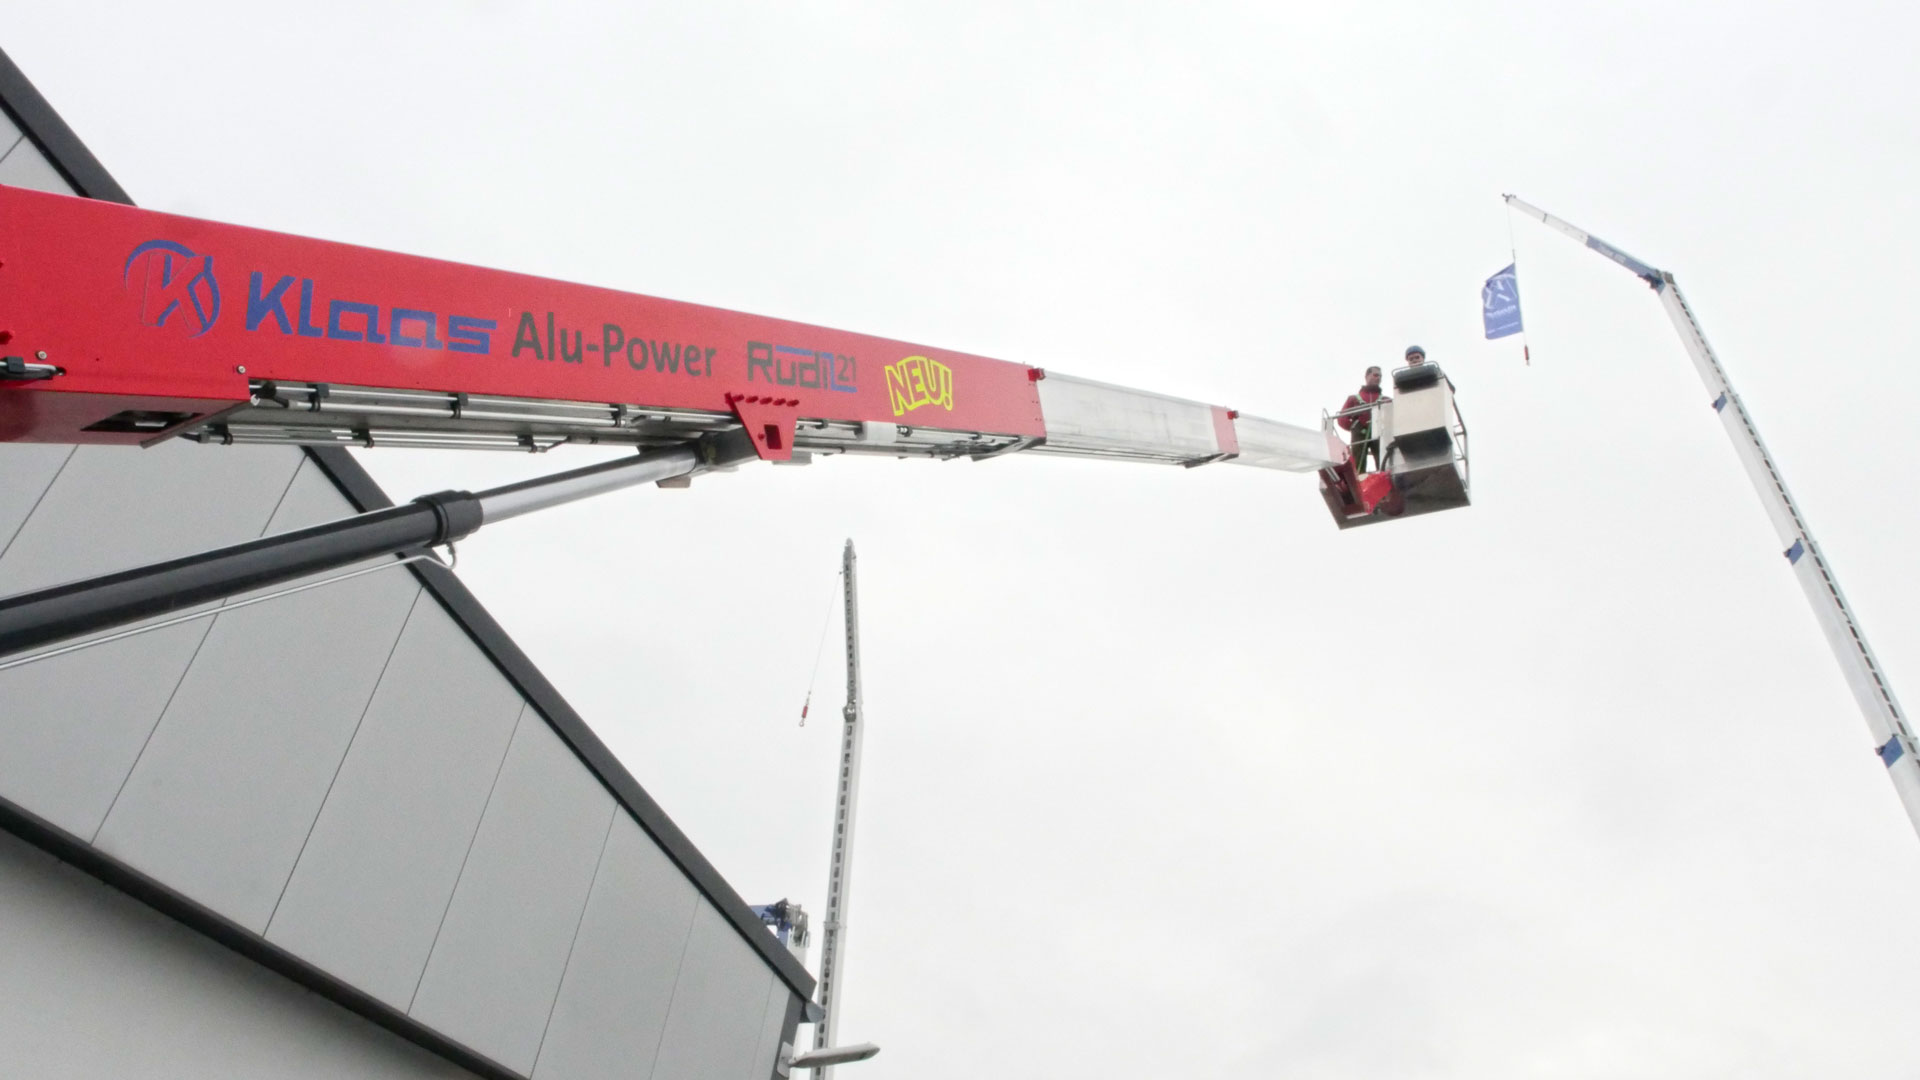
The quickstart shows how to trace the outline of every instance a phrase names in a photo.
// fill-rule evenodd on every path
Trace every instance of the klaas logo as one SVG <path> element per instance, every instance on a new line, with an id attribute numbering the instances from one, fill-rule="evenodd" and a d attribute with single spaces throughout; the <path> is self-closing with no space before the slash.
<path id="1" fill-rule="evenodd" d="M 123 273 L 123 283 L 129 293 L 139 296 L 141 322 L 148 326 L 186 328 L 190 337 L 199 337 L 213 328 L 221 309 L 220 289 L 214 275 L 212 255 L 199 255 L 177 242 L 157 239 L 138 244 L 127 258 Z"/>

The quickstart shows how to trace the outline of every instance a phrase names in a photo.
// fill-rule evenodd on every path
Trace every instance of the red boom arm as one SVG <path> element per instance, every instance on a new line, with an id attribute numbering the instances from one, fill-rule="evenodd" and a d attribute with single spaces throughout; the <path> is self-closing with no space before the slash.
<path id="1" fill-rule="evenodd" d="M 786 457 L 795 417 L 899 423 L 1018 437 L 1043 435 L 1040 404 L 1030 370 L 1023 365 L 760 316 L 56 195 L 0 186 L 0 352 L 62 370 L 55 378 L 0 384 L 0 441 L 140 442 L 156 432 L 110 421 L 128 411 L 169 414 L 174 429 L 250 400 L 250 385 L 264 379 L 571 401 L 612 402 L 740 415 L 750 426 L 771 421 L 778 428 L 765 456 Z"/>

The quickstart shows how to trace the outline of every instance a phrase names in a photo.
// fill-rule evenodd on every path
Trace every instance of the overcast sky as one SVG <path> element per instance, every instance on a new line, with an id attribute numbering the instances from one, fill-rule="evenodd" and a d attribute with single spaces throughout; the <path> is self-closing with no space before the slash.
<path id="1" fill-rule="evenodd" d="M 1628 273 L 1528 220 L 1511 221 L 1531 348 L 1480 339 L 1479 283 L 1510 260 L 1509 190 L 1678 275 L 1801 502 L 1897 689 L 1920 702 L 1911 433 L 1920 185 L 1911 5 L 1812 4 L 970 5 L 0 3 L 0 43 L 141 205 L 824 324 L 998 357 L 1308 423 L 1415 340 L 1455 378 L 1473 446 L 1474 508 L 1340 534 L 1307 477 L 1220 465 L 1193 470 L 1051 459 L 937 463 L 838 459 L 639 491 L 507 523 L 461 545 L 460 573 L 648 789 L 747 897 L 823 908 L 840 682 L 830 646 L 809 726 L 795 726 L 844 537 L 860 546 L 869 727 L 841 1038 L 885 1047 L 844 1080 L 1010 1077 L 1894 1077 L 1920 1072 L 1910 1025 L 1920 998 L 1920 846 L 1699 382 L 1654 296 Z M 587 463 L 594 456 L 372 451 L 359 456 L 396 498 Z"/>

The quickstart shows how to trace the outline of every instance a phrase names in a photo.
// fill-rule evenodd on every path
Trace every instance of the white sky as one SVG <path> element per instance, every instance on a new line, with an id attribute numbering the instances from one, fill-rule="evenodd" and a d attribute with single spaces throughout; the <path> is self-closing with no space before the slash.
<path id="1" fill-rule="evenodd" d="M 809 727 L 795 726 L 843 536 L 860 545 L 870 722 L 842 1035 L 886 1048 L 845 1078 L 1912 1076 L 1920 848 L 1705 395 L 1652 294 L 1627 273 L 1527 220 L 1513 220 L 1531 348 L 1479 339 L 1478 285 L 1510 258 L 1502 191 L 1512 191 L 1677 274 L 1783 466 L 1897 688 L 1920 702 L 1920 596 L 1905 403 L 1920 395 L 1908 295 L 1920 271 L 1914 11 L 1898 4 L 1299 5 L 726 5 L 0 3 L 0 43 L 142 205 L 884 334 L 1309 422 L 1416 340 L 1456 378 L 1474 449 L 1475 508 L 1339 534 L 1308 478 L 1223 466 L 1187 470 L 1053 460 L 936 463 L 838 460 L 703 479 L 689 492 L 642 491 L 503 525 L 461 546 L 461 575 L 702 848 L 749 898 L 822 904 L 840 694 L 831 646 Z M 394 496 L 472 487 L 592 460 L 384 451 L 360 455 Z"/>

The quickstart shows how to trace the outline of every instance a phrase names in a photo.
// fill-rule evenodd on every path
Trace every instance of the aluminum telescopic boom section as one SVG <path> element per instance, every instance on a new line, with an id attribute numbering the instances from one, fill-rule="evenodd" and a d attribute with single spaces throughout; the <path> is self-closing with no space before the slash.
<path id="1" fill-rule="evenodd" d="M 1654 289 L 1678 331 L 1688 353 L 1776 531 L 1781 547 L 1810 603 L 1866 721 L 1877 752 L 1916 831 L 1920 833 L 1920 754 L 1899 704 L 1829 566 L 1758 433 L 1757 426 L 1727 376 L 1671 273 L 1654 268 L 1510 194 L 1504 199 L 1512 207 L 1568 235 L 1634 272 Z"/>
<path id="2" fill-rule="evenodd" d="M 852 865 L 851 854 L 855 826 L 862 737 L 862 719 L 857 606 L 856 557 L 852 539 L 847 540 L 843 555 L 843 572 L 847 697 L 843 712 L 844 721 L 824 934 L 817 994 L 824 1016 L 815 1026 L 815 1052 L 835 1046 L 840 1009 L 835 996 L 842 966 Z M 821 1080 L 831 1080 L 832 1066 L 819 1066 L 815 1074 Z"/>

